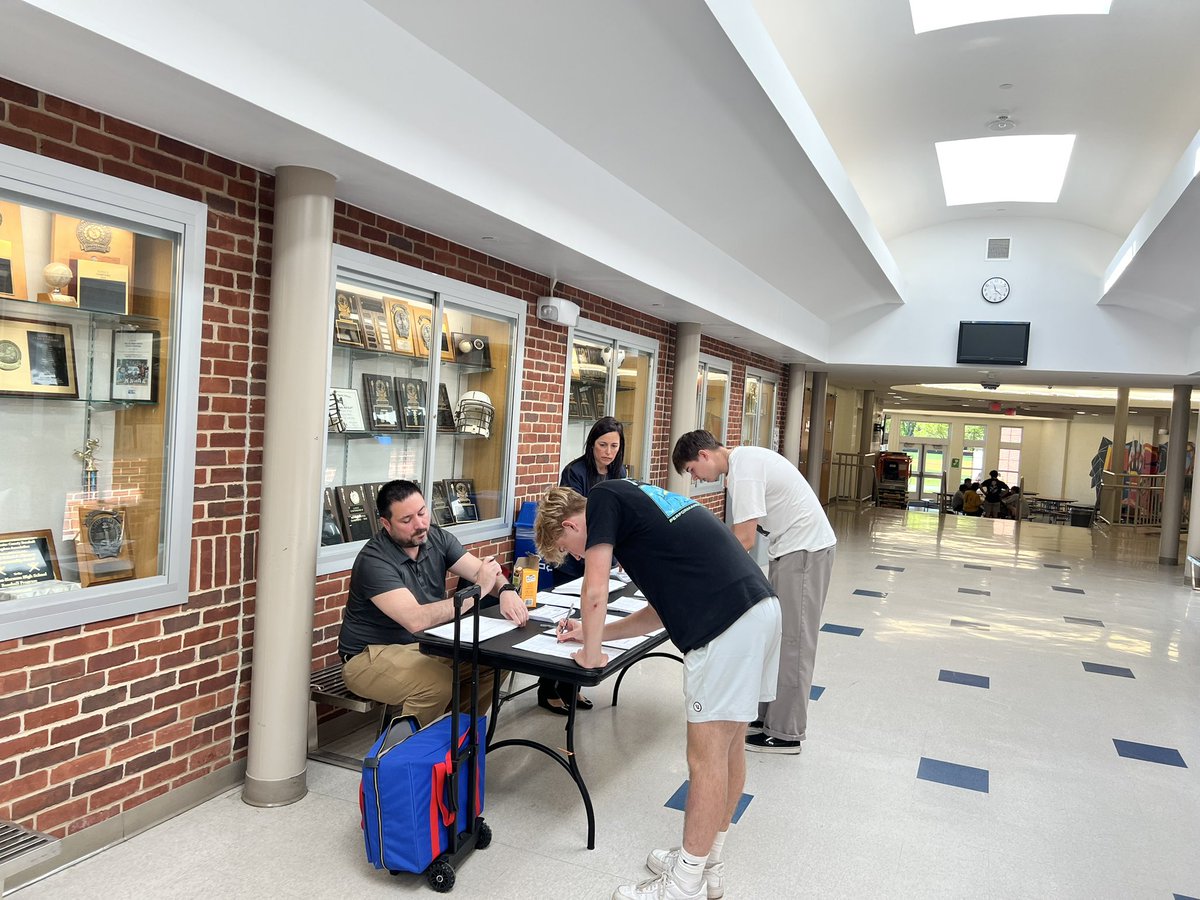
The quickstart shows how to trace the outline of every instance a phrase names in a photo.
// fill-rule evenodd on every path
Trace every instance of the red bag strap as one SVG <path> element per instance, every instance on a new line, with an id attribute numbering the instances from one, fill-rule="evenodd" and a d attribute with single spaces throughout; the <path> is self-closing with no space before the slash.
<path id="1" fill-rule="evenodd" d="M 450 810 L 449 806 L 446 800 L 448 777 L 453 767 L 452 751 L 448 751 L 444 761 L 433 765 L 433 793 L 440 811 L 443 824 L 449 826 L 456 818 L 454 811 Z M 459 750 L 465 744 L 468 734 L 464 733 L 461 737 L 459 743 Z"/>

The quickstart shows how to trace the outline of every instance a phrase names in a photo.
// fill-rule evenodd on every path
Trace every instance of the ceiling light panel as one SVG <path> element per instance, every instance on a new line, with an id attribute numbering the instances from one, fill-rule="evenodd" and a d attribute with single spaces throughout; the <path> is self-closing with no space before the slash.
<path id="1" fill-rule="evenodd" d="M 996 0 L 909 0 L 915 34 L 976 23 L 1026 17 L 1056 15 L 1109 14 L 1111 0 L 1007 0 L 1003 2 Z"/>
<path id="2" fill-rule="evenodd" d="M 947 206 L 1001 202 L 1058 202 L 1076 135 L 1061 135 L 1018 135 L 939 142 L 935 143 Z"/>

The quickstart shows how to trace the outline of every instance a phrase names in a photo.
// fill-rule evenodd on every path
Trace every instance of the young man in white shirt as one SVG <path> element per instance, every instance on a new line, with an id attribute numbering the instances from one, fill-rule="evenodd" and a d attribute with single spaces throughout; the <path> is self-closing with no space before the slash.
<path id="1" fill-rule="evenodd" d="M 837 539 L 817 497 L 800 471 L 777 452 L 757 447 L 726 448 L 710 432 L 699 430 L 683 435 L 673 448 L 672 461 L 677 472 L 687 472 L 694 479 L 712 482 L 725 474 L 728 507 L 733 533 L 748 552 L 753 548 L 759 528 L 768 535 L 769 579 L 776 591 L 783 614 L 781 655 L 776 700 L 759 705 L 759 731 L 746 736 L 747 750 L 798 755 L 806 735 L 807 713 L 821 616 L 832 572 Z"/>

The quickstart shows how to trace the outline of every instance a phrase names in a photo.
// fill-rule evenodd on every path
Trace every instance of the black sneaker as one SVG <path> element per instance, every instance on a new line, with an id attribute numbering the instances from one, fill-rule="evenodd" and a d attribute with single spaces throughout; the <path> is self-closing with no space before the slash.
<path id="1" fill-rule="evenodd" d="M 761 719 L 757 719 L 748 724 L 748 731 L 753 732 L 761 731 L 764 726 L 764 721 Z"/>
<path id="2" fill-rule="evenodd" d="M 777 739 L 762 733 L 757 734 L 748 735 L 745 741 L 746 749 L 750 751 L 794 755 L 801 754 L 802 741 L 792 741 Z"/>

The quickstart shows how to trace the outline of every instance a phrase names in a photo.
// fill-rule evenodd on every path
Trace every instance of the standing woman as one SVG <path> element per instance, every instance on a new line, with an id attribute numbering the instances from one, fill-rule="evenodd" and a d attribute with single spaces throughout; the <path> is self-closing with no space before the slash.
<path id="1" fill-rule="evenodd" d="M 571 462 L 562 471 L 559 484 L 571 488 L 586 497 L 594 485 L 606 479 L 617 479 L 627 477 L 624 462 L 624 436 L 622 424 L 614 417 L 604 416 L 597 421 L 589 431 L 582 455 Z M 568 682 L 557 682 L 548 678 L 541 678 L 538 687 L 538 705 L 557 714 L 566 715 L 572 684 Z M 582 577 L 584 569 L 582 562 L 568 554 L 554 572 L 555 586 Z M 580 693 L 577 699 L 577 709 L 591 709 L 594 704 Z"/>

